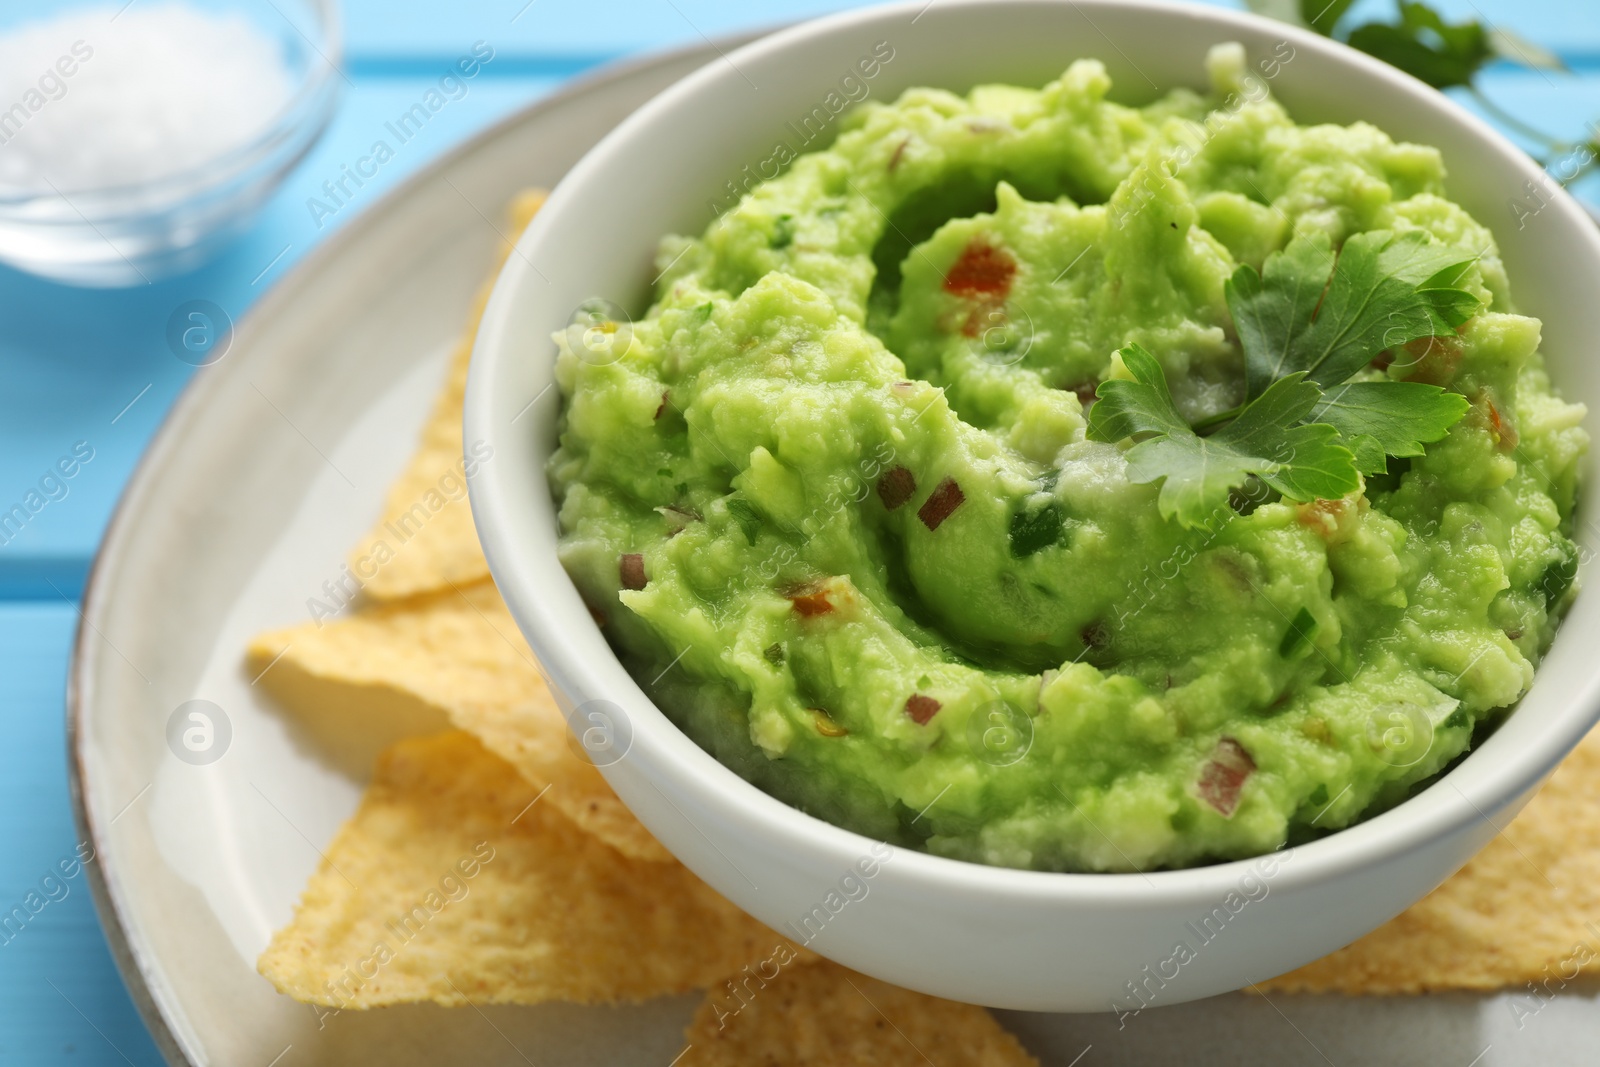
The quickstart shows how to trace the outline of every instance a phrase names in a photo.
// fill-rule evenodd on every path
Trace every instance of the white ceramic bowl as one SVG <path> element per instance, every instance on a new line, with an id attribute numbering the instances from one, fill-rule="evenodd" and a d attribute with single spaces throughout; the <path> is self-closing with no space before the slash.
<path id="1" fill-rule="evenodd" d="M 495 455 L 472 484 L 473 511 L 493 573 L 565 709 L 598 698 L 620 705 L 632 746 L 603 773 L 651 831 L 692 870 L 757 918 L 793 937 L 798 919 L 823 906 L 816 951 L 879 978 L 949 998 L 1018 1009 L 1098 1011 L 1175 1003 L 1240 987 L 1301 965 L 1360 936 L 1417 901 L 1490 840 L 1600 715 L 1600 675 L 1591 649 L 1600 627 L 1600 596 L 1580 596 L 1531 691 L 1505 725 L 1440 782 L 1372 820 L 1272 858 L 1145 875 L 1070 875 L 991 868 L 899 849 L 843 908 L 829 896 L 873 842 L 808 816 L 753 788 L 700 749 L 656 708 L 618 662 L 556 559 L 556 515 L 544 472 L 558 412 L 550 337 L 582 301 L 600 295 L 639 311 L 647 302 L 654 250 L 663 233 L 699 233 L 711 219 L 707 204 L 745 164 L 767 159 L 787 120 L 806 113 L 874 42 L 889 41 L 896 52 L 871 88 L 878 100 L 922 84 L 962 91 L 983 81 L 1041 85 L 1079 56 L 1103 59 L 1122 93 L 1143 98 L 1177 85 L 1204 87 L 1203 57 L 1210 45 L 1236 39 L 1256 62 L 1285 41 L 1296 52 L 1271 87 L 1299 122 L 1371 120 L 1398 138 L 1438 146 L 1450 170 L 1449 194 L 1495 230 L 1521 307 L 1544 320 L 1544 350 L 1568 398 L 1600 403 L 1600 365 L 1590 355 L 1600 331 L 1600 240 L 1591 222 L 1515 147 L 1425 85 L 1339 44 L 1249 15 L 1140 0 L 935 0 L 852 12 L 791 28 L 727 55 L 664 92 L 605 138 L 564 179 L 500 276 L 477 343 L 466 402 L 466 439 L 490 441 Z M 1577 523 L 1585 560 L 1597 543 L 1591 493 Z M 1508 201 L 1529 199 L 1530 181 L 1548 203 L 1521 226 Z"/>

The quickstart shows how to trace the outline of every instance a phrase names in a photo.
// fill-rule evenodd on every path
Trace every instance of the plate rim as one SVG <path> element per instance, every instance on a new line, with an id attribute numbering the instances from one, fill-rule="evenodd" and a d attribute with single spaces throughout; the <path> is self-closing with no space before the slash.
<path id="1" fill-rule="evenodd" d="M 76 838 L 93 845 L 94 861 L 83 865 L 96 916 L 119 975 L 158 1051 L 171 1067 L 200 1067 L 185 1051 L 151 987 L 118 902 L 101 864 L 104 835 L 88 809 L 87 794 L 93 787 L 85 762 L 83 723 L 90 668 L 96 655 L 89 641 L 118 558 L 134 538 L 130 515 L 148 492 L 167 454 L 175 447 L 190 413 L 204 404 L 220 375 L 190 375 L 140 454 L 118 496 L 89 567 L 77 609 L 78 619 L 70 649 L 64 699 L 69 801 Z M 334 234 L 321 241 L 279 278 L 239 319 L 236 334 L 257 322 L 290 311 L 294 296 L 387 222 L 402 202 L 467 156 L 543 113 L 577 103 L 596 90 L 622 82 L 661 67 L 698 57 L 712 63 L 722 53 L 772 32 L 784 24 L 768 25 L 614 59 L 563 81 L 550 92 L 510 112 L 420 166 Z"/>

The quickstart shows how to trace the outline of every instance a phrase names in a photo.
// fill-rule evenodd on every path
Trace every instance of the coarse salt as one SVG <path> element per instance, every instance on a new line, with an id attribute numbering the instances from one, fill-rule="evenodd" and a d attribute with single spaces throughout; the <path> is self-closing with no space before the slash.
<path id="1" fill-rule="evenodd" d="M 136 4 L 120 11 L 111 5 L 77 8 L 52 18 L 26 23 L 0 35 L 0 195 L 82 191 L 144 184 L 199 168 L 257 139 L 290 101 L 296 85 L 278 40 L 240 14 L 206 11 L 182 2 Z"/>

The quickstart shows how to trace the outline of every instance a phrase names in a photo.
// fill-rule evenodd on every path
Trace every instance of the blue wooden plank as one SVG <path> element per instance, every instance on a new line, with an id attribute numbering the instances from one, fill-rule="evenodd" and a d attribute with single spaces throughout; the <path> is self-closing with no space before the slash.
<path id="1" fill-rule="evenodd" d="M 513 51 L 503 48 L 497 50 L 492 63 L 480 69 L 483 80 L 568 78 L 620 57 L 623 53 L 608 51 L 575 51 L 541 52 Z M 365 82 L 375 79 L 430 77 L 441 66 L 443 59 L 438 52 L 419 51 L 415 52 L 360 52 L 347 54 L 342 67 L 354 79 Z"/>
<path id="2" fill-rule="evenodd" d="M 855 6 L 848 0 L 767 0 L 759 5 L 729 0 L 571 0 L 455 0 L 447 5 L 430 0 L 346 0 L 344 7 L 348 49 L 352 54 L 379 53 L 415 54 L 457 49 L 476 40 L 486 41 L 500 51 L 538 55 L 577 54 L 614 56 L 683 44 L 758 25 L 775 25 Z"/>
<path id="3" fill-rule="evenodd" d="M 1562 140 L 1581 142 L 1586 139 L 1600 139 L 1600 67 L 1568 73 L 1522 70 L 1500 67 L 1485 73 L 1480 80 L 1482 94 L 1501 110 L 1519 118 L 1541 132 Z M 1462 90 L 1451 90 L 1451 96 L 1498 127 L 1515 142 L 1542 159 L 1553 155 L 1548 147 L 1502 124 L 1478 99 Z M 1571 187 L 1573 194 L 1600 205 L 1600 172 L 1592 173 Z M 1557 154 L 1556 159 L 1568 158 Z"/>
<path id="4" fill-rule="evenodd" d="M 31 1065 L 112 1064 L 158 1065 L 161 1060 L 117 974 L 96 918 L 83 871 L 63 878 L 59 863 L 75 857 L 78 844 L 68 805 L 62 712 L 67 656 L 76 619 L 74 607 L 59 600 L 52 604 L 0 605 L 0 677 L 6 681 L 4 716 L 6 744 L 0 746 L 0 1062 Z M 21 906 L 25 921 L 12 913 Z"/>
<path id="5" fill-rule="evenodd" d="M 1587 63 L 1600 56 L 1600 7 L 1592 0 L 1430 0 L 1433 7 L 1452 20 L 1478 19 L 1492 25 L 1500 25 L 1548 48 Z M 1393 4 L 1381 0 L 1376 9 L 1381 18 L 1393 10 Z"/>
<path id="6" fill-rule="evenodd" d="M 503 51 L 539 55 L 617 55 L 697 40 L 754 25 L 779 23 L 863 5 L 849 0 L 769 0 L 758 8 L 742 0 L 590 0 L 454 0 L 448 5 L 432 0 L 344 0 L 347 38 L 351 54 L 420 54 L 452 49 L 481 38 Z M 1436 0 L 1434 5 L 1454 18 L 1474 18 L 1502 24 L 1550 48 L 1588 55 L 1600 54 L 1600 11 L 1592 0 Z M 1350 19 L 1391 18 L 1395 9 L 1393 0 L 1361 0 Z M 1242 0 L 1212 0 L 1222 6 L 1243 7 Z"/>

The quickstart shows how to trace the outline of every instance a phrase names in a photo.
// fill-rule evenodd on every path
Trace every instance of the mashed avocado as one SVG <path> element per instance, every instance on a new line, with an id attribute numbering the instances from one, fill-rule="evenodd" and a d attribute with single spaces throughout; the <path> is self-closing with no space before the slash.
<path id="1" fill-rule="evenodd" d="M 561 559 L 631 671 L 697 743 L 766 791 L 826 821 L 949 857 L 1043 870 L 1144 870 L 1262 853 L 1388 807 L 1447 765 L 1526 690 L 1570 593 L 1578 555 L 1569 534 L 1585 412 L 1554 395 L 1539 353 L 1539 322 L 1515 314 L 1492 233 L 1445 197 L 1437 151 L 1393 141 L 1370 124 L 1297 126 L 1228 45 L 1211 55 L 1212 96 L 1179 89 L 1143 108 L 1113 104 L 1102 65 L 1081 60 L 1042 90 L 983 85 L 964 97 L 925 88 L 844 115 L 836 142 L 757 187 L 698 237 L 665 240 L 656 303 L 620 342 L 592 352 L 562 336 L 556 374 L 567 401 L 551 472 L 561 507 Z M 1232 274 L 1309 235 L 1331 245 L 1377 230 L 1424 234 L 1470 263 L 1456 283 L 1482 303 L 1458 329 L 1375 353 L 1364 379 L 1426 381 L 1467 398 L 1466 414 L 1419 456 L 1389 459 L 1344 498 L 1293 502 L 1253 478 L 1199 524 L 1164 515 L 1156 486 L 1130 478 L 1129 443 L 1089 439 L 1085 414 L 1103 380 L 1128 376 L 1117 350 L 1136 343 L 1158 360 L 1182 418 L 1198 423 L 1238 405 L 1246 389 L 1240 337 L 1223 290 Z"/>

